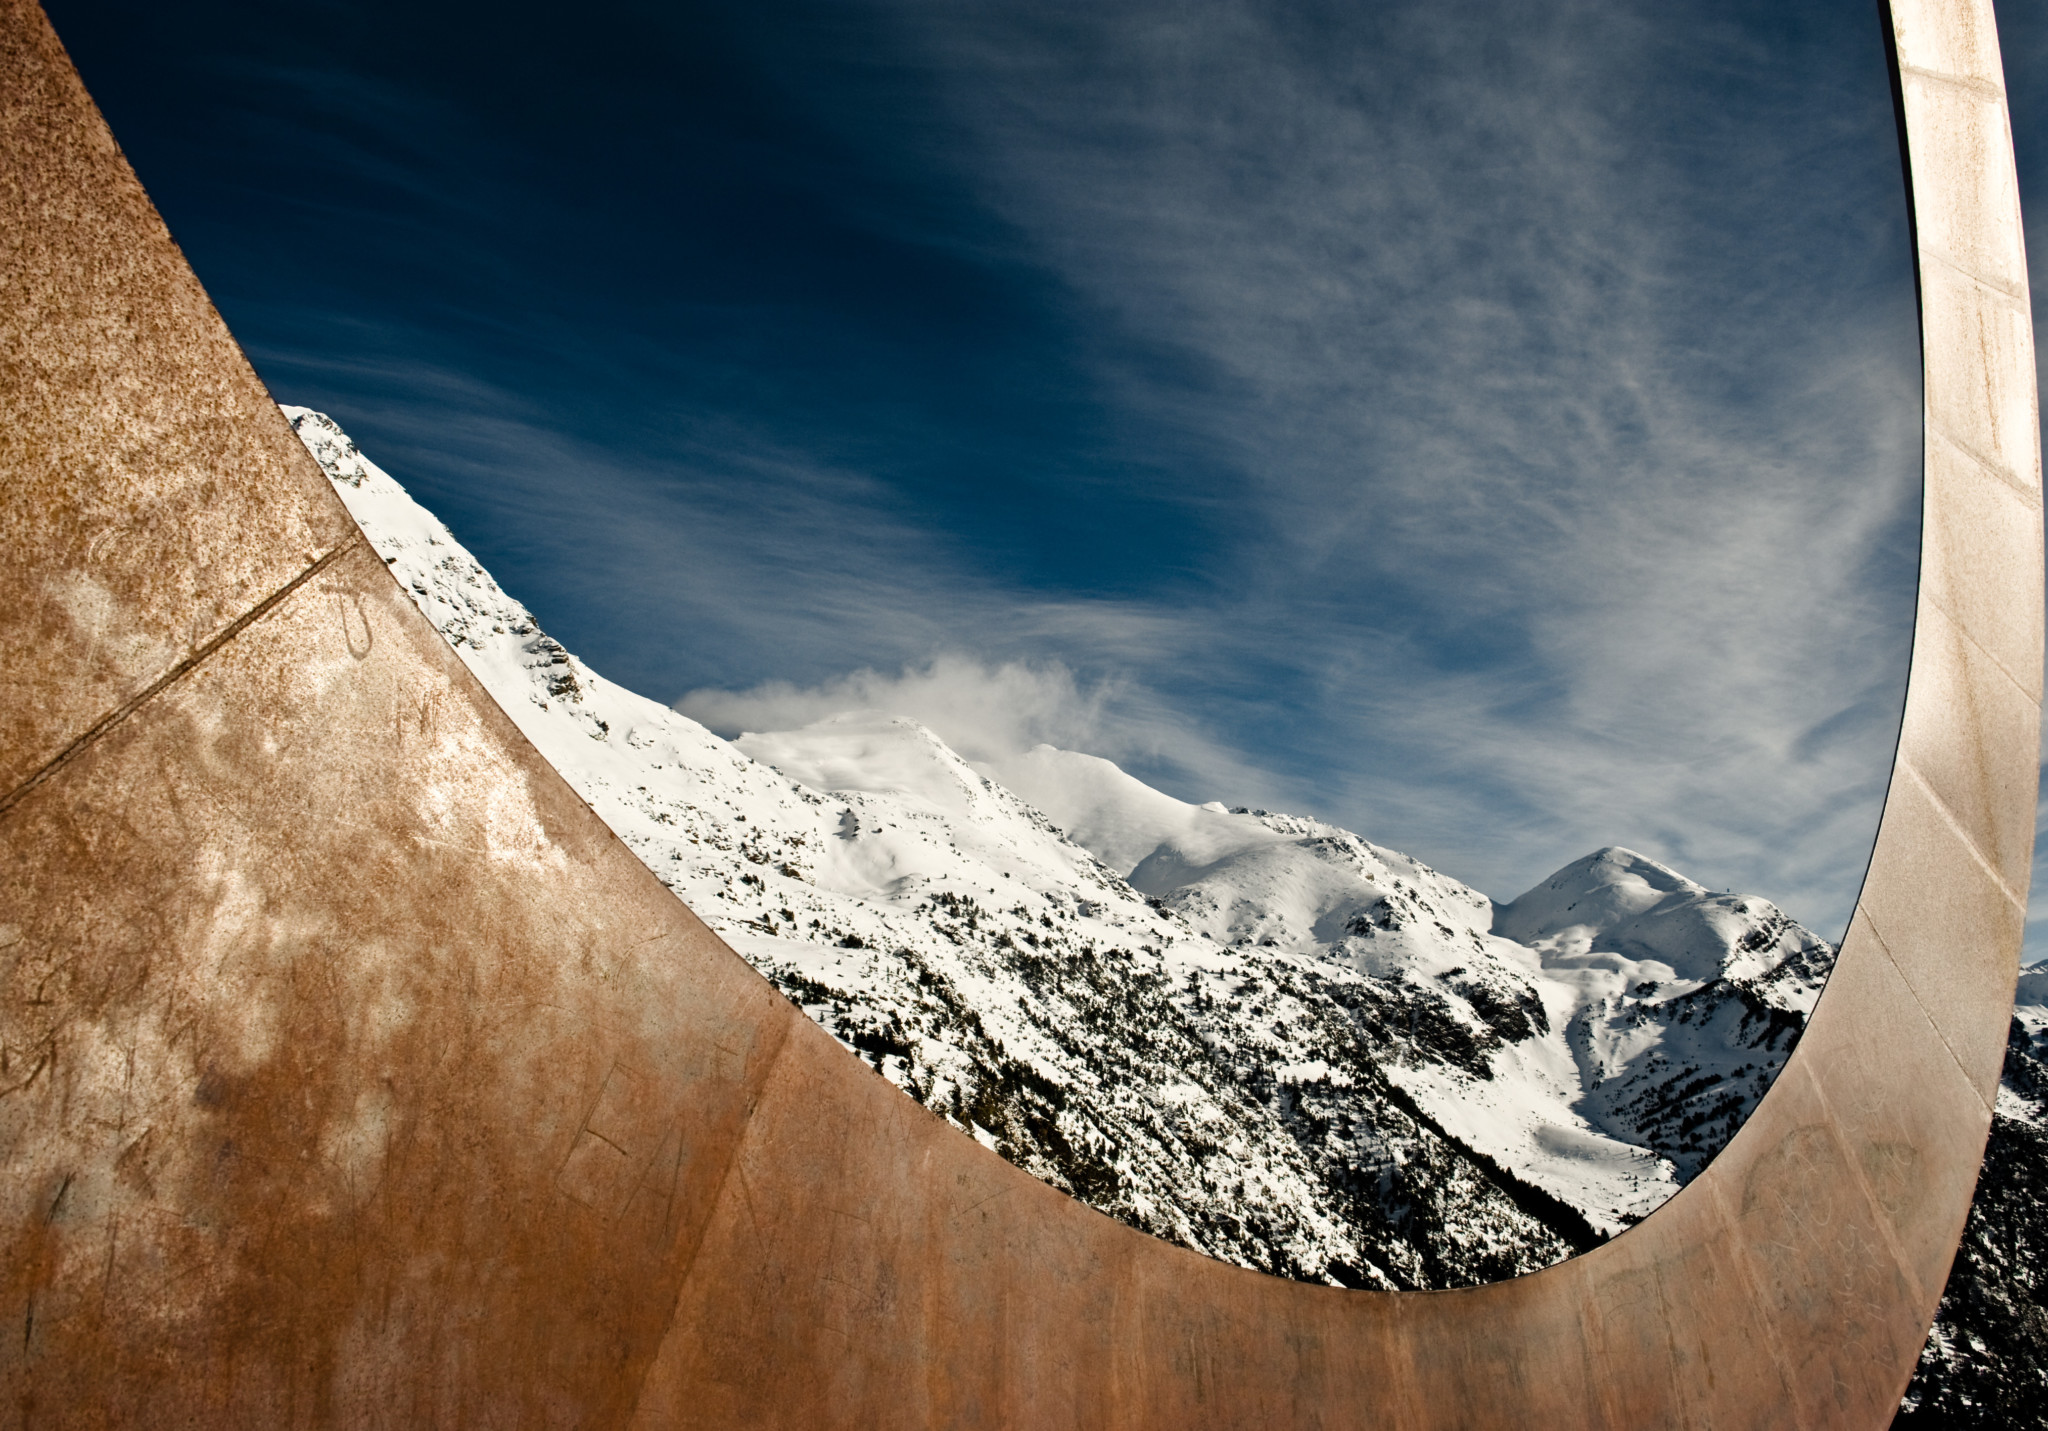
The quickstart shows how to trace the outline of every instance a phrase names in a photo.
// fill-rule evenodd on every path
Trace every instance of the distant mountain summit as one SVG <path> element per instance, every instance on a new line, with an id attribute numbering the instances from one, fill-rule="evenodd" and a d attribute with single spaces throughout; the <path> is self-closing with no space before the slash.
<path id="1" fill-rule="evenodd" d="M 1047 746 L 977 769 L 916 722 L 867 710 L 726 742 L 679 713 L 608 683 L 552 640 L 449 533 L 321 414 L 286 411 L 400 581 L 521 728 L 657 875 L 809 1014 L 909 1095 L 1035 1174 L 1131 1224 L 1224 1258 L 1298 1277 L 1387 1286 L 1451 1286 L 1542 1266 L 1621 1228 L 1663 1202 L 1752 1104 L 1791 1047 L 1830 951 L 1763 901 L 1716 895 L 1639 855 L 1599 851 L 1506 906 L 1407 856 L 1310 818 L 1180 802 L 1104 760 Z"/>
<path id="2" fill-rule="evenodd" d="M 1495 931 L 1536 951 L 1551 979 L 1572 986 L 1579 1002 L 1565 1029 L 1583 1091 L 1575 1107 L 1604 1133 L 1670 1160 L 1681 1183 L 1696 1175 L 1748 1115 L 1805 1025 L 1833 962 L 1834 949 L 1762 899 L 1711 892 L 1667 867 L 1624 848 L 1609 847 L 1575 862 L 1496 912 Z"/>
<path id="3" fill-rule="evenodd" d="M 653 872 L 804 1011 L 905 1094 L 1031 1173 L 1133 1226 L 1222 1259 L 1305 1280 L 1403 1289 L 1463 1286 L 1534 1270 L 1598 1242 L 1653 1210 L 1724 1145 L 1785 1062 L 1822 987 L 1834 950 L 1766 900 L 1708 890 L 1656 861 L 1616 846 L 1585 855 L 1505 905 L 1401 853 L 1311 818 L 1180 802 L 1100 758 L 1047 746 L 977 766 L 919 723 L 870 710 L 726 741 L 673 710 L 607 682 L 552 640 L 457 541 L 322 414 L 287 406 L 285 412 L 396 577 L 520 728 Z M 2038 1132 L 2048 1079 L 2008 1087 L 2000 1112 Z M 2023 1035 L 2029 1051 L 2048 1045 L 2048 1011 L 2038 1010 Z M 1968 1371 L 1967 1341 L 1936 1373 Z"/>

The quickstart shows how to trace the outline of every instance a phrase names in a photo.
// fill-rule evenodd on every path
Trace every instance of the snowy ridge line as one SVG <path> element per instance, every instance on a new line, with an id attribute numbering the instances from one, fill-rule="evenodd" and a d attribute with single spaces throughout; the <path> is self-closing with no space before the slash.
<path id="1" fill-rule="evenodd" d="M 287 406 L 285 413 L 396 577 L 530 740 L 664 882 L 819 1024 L 914 1099 L 1030 1172 L 1130 1225 L 1229 1261 L 1309 1280 L 1379 1287 L 1462 1286 L 1536 1269 L 1638 1221 L 1706 1163 L 1767 1087 L 1801 1030 L 1834 951 L 1764 900 L 1713 893 L 1644 856 L 1613 847 L 1583 858 L 1505 906 L 1408 857 L 1316 819 L 1176 801 L 1099 758 L 1046 746 L 975 767 L 922 725 L 876 712 L 849 712 L 802 729 L 722 739 L 673 710 L 605 681 L 552 639 L 451 534 L 322 414 Z"/>

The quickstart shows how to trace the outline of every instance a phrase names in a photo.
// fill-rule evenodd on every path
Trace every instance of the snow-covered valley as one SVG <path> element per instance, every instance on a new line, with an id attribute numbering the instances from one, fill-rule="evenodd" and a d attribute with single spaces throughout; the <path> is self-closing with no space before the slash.
<path id="1" fill-rule="evenodd" d="M 1834 951 L 1765 900 L 1710 890 L 1625 848 L 1594 851 L 1505 905 L 1413 859 L 1312 818 L 1174 800 L 1098 757 L 1046 746 L 975 766 L 915 722 L 870 710 L 728 741 L 669 708 L 602 679 L 546 635 L 444 527 L 322 415 L 288 406 L 286 413 L 396 577 L 526 735 L 657 875 L 786 995 L 905 1094 L 1033 1174 L 1135 1227 L 1227 1260 L 1306 1280 L 1400 1288 L 1465 1286 L 1543 1267 L 1640 1219 L 1704 1166 L 1770 1085 L 1818 996 Z M 1999 1124 L 2040 1162 L 2048 1087 L 2048 974 L 2025 979 Z M 1924 1377 L 1968 1371 L 1977 1330 L 1937 1326 Z"/>

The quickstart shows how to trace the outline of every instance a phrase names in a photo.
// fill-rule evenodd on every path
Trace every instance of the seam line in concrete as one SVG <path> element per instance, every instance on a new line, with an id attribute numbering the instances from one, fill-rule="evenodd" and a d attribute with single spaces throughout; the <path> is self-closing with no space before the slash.
<path id="1" fill-rule="evenodd" d="M 1936 1287 L 1931 1298 L 1919 1272 L 1899 1240 L 1896 1226 L 1871 1184 L 1861 1160 L 1843 1132 L 1841 1121 L 1820 1078 L 1809 1062 L 1801 1066 L 1808 1085 L 1825 1114 L 1825 1125 L 1849 1175 L 1861 1193 L 1870 1212 L 1872 1224 L 1897 1270 L 1926 1301 L 1938 1300 L 1941 1289 Z"/>
<path id="2" fill-rule="evenodd" d="M 1862 918 L 1885 960 L 1890 964 L 1911 997 L 1914 1007 L 1932 1030 L 1941 1046 L 1951 1059 L 1979 1104 L 1991 1112 L 1995 1107 L 1996 1090 L 1991 1103 L 1986 1103 L 1969 1072 L 1939 1023 L 1932 1017 L 1914 984 L 1890 949 L 1875 920 L 1867 911 L 1859 908 L 1856 913 Z"/>
<path id="3" fill-rule="evenodd" d="M 737 1179 L 740 1195 L 758 1236 L 760 1231 L 742 1161 L 756 1137 L 754 1112 L 787 1056 L 794 1028 L 790 1019 L 804 1017 L 786 1002 L 779 1012 L 780 1035 L 749 1095 L 748 1110 L 730 1159 L 722 1171 L 706 1204 L 707 1211 L 676 1282 L 675 1293 L 649 1355 L 633 1386 L 625 1423 L 628 1427 L 640 1425 L 640 1405 L 646 1394 L 647 1384 L 675 1331 L 675 1325 L 694 1275 L 696 1263 L 714 1228 L 718 1213 L 727 1201 L 727 1189 Z"/>
<path id="4" fill-rule="evenodd" d="M 1991 664 L 1998 673 L 2006 678 L 2027 703 L 2038 708 L 2042 698 L 2031 690 L 2007 667 L 2003 661 L 1972 634 L 1958 615 L 1941 597 L 1930 594 L 1927 599 L 1930 607 L 1947 621 L 1959 637 Z"/>
<path id="5" fill-rule="evenodd" d="M 141 706 L 186 675 L 339 558 L 364 543 L 360 529 L 343 540 L 285 584 L 228 625 L 205 644 L 173 666 L 150 685 L 101 718 L 60 752 L 0 799 L 0 818 L 4 818 L 14 806 L 110 732 Z"/>
<path id="6" fill-rule="evenodd" d="M 1898 765 L 1919 787 L 1932 804 L 1940 818 L 1996 887 L 2023 915 L 2027 907 L 2026 897 L 2014 890 L 1981 851 L 1973 839 L 1924 774 L 1918 771 L 1910 759 L 1900 758 Z"/>
<path id="7" fill-rule="evenodd" d="M 1899 68 L 1902 74 L 1931 82 L 1963 89 L 1984 98 L 1996 100 L 2002 106 L 2008 101 L 2005 89 L 1999 83 L 1974 76 L 1955 74 L 1900 62 Z"/>
<path id="8" fill-rule="evenodd" d="M 1941 250 L 1923 244 L 1919 250 L 1922 261 L 1931 261 L 1955 276 L 1986 291 L 1994 298 L 2004 300 L 2004 306 L 2019 311 L 2029 311 L 2030 299 L 2023 286 L 1988 277 Z"/>
<path id="9" fill-rule="evenodd" d="M 2038 489 L 2026 483 L 1999 463 L 1985 457 L 1935 416 L 1930 405 L 1923 405 L 1923 422 L 1926 430 L 1937 435 L 1951 447 L 1981 469 L 2028 499 L 2029 505 L 2038 507 L 2043 499 Z"/>
<path id="10" fill-rule="evenodd" d="M 1762 1329 L 1764 1344 L 1786 1395 L 1794 1424 L 1802 1428 L 1810 1425 L 1797 1392 L 1797 1379 L 1786 1361 L 1776 1319 L 1772 1314 L 1771 1305 L 1751 1258 L 1751 1249 L 1741 1234 L 1740 1219 L 1729 1204 L 1729 1190 L 1724 1188 L 1720 1179 L 1711 1179 L 1704 1174 L 1695 1182 L 1706 1182 L 1705 1191 L 1720 1223 L 1722 1243 L 1735 1276 L 1740 1279 L 1754 1313 L 1755 1324 Z"/>

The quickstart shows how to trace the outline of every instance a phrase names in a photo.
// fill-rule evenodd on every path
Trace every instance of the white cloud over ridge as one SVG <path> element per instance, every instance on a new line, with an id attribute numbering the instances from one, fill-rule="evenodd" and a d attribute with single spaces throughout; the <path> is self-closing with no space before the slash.
<path id="1" fill-rule="evenodd" d="M 1264 794 L 1278 783 L 1270 773 L 1249 767 L 1240 754 L 1198 731 L 1155 694 L 1120 680 L 1083 681 L 1060 660 L 991 663 L 960 653 L 946 653 L 891 674 L 863 668 L 808 687 L 776 679 L 739 692 L 700 688 L 677 700 L 675 708 L 724 736 L 795 729 L 844 712 L 874 710 L 911 718 L 927 726 L 972 763 L 999 762 L 1042 743 L 1097 754 L 1182 786 L 1232 794 L 1243 788 Z"/>
<path id="2" fill-rule="evenodd" d="M 833 445 L 801 420 L 677 403 L 645 450 L 498 391 L 395 372 L 376 425 L 495 503 L 512 536 L 494 543 L 430 481 L 416 485 L 560 637 L 604 671 L 722 729 L 782 727 L 853 704 L 919 717 L 971 754 L 1036 739 L 1110 756 L 1180 796 L 1301 810 L 1335 820 L 1505 897 L 1599 844 L 1626 843 L 1708 881 L 1763 893 L 1824 933 L 1840 931 L 1876 824 L 1907 656 L 1919 403 L 1902 205 L 1874 19 L 1780 30 L 1769 8 L 1574 0 L 1537 10 L 1469 0 L 1363 6 L 1296 0 L 978 4 L 861 0 L 835 13 L 829 70 L 793 71 L 788 93 L 849 145 L 948 181 L 988 223 L 941 230 L 879 203 L 862 220 L 913 245 L 958 246 L 1043 284 L 1074 347 L 1060 354 L 1104 421 L 1083 476 L 1048 493 L 1074 531 L 1092 529 L 1096 491 L 1113 485 L 1198 536 L 1180 569 L 1138 581 L 1040 578 L 897 485 L 882 441 Z M 781 25 L 762 63 L 799 49 L 826 29 Z M 966 445 L 954 483 L 990 483 Z M 376 457 L 416 481 L 407 452 Z"/>
<path id="3" fill-rule="evenodd" d="M 1824 930 L 1845 920 L 1876 824 L 1903 686 L 1912 581 L 1918 393 L 1903 214 L 1875 29 L 1852 64 L 1733 12 L 1670 26 L 1654 7 L 1601 1 L 1518 11 L 1512 47 L 1501 44 L 1499 7 L 1211 3 L 953 7 L 911 1 L 873 7 L 899 24 L 885 57 L 912 55 L 943 97 L 943 117 L 920 137 L 1103 322 L 1094 379 L 1121 407 L 1185 434 L 1239 475 L 1233 488 L 1178 498 L 1226 505 L 1236 530 L 1219 567 L 1175 597 L 1072 603 L 1056 625 L 1041 594 L 955 587 L 941 606 L 952 624 L 901 660 L 962 648 L 1066 663 L 1184 718 L 1266 792 L 1417 854 L 1505 896 L 1593 846 L 1618 841 L 1671 860 L 1703 880 L 1758 890 Z M 1664 107 L 1674 80 L 1724 93 L 1724 106 Z M 1114 745 L 1123 705 L 1094 708 L 1092 738 Z M 1144 644 L 1099 639 L 1116 623 L 1148 623 Z"/>
<path id="4" fill-rule="evenodd" d="M 1107 728 L 1102 715 L 1111 691 L 1103 684 L 1085 690 L 1064 664 L 1011 662 L 990 666 L 969 657 L 948 654 L 890 676 L 865 668 L 808 688 L 777 679 L 740 692 L 701 690 L 688 693 L 675 704 L 678 710 L 730 739 L 744 733 L 789 730 L 850 710 L 879 710 L 916 719 L 937 733 L 970 762 L 998 759 L 1043 743 L 1093 751 L 1128 739 L 1127 728 Z"/>

